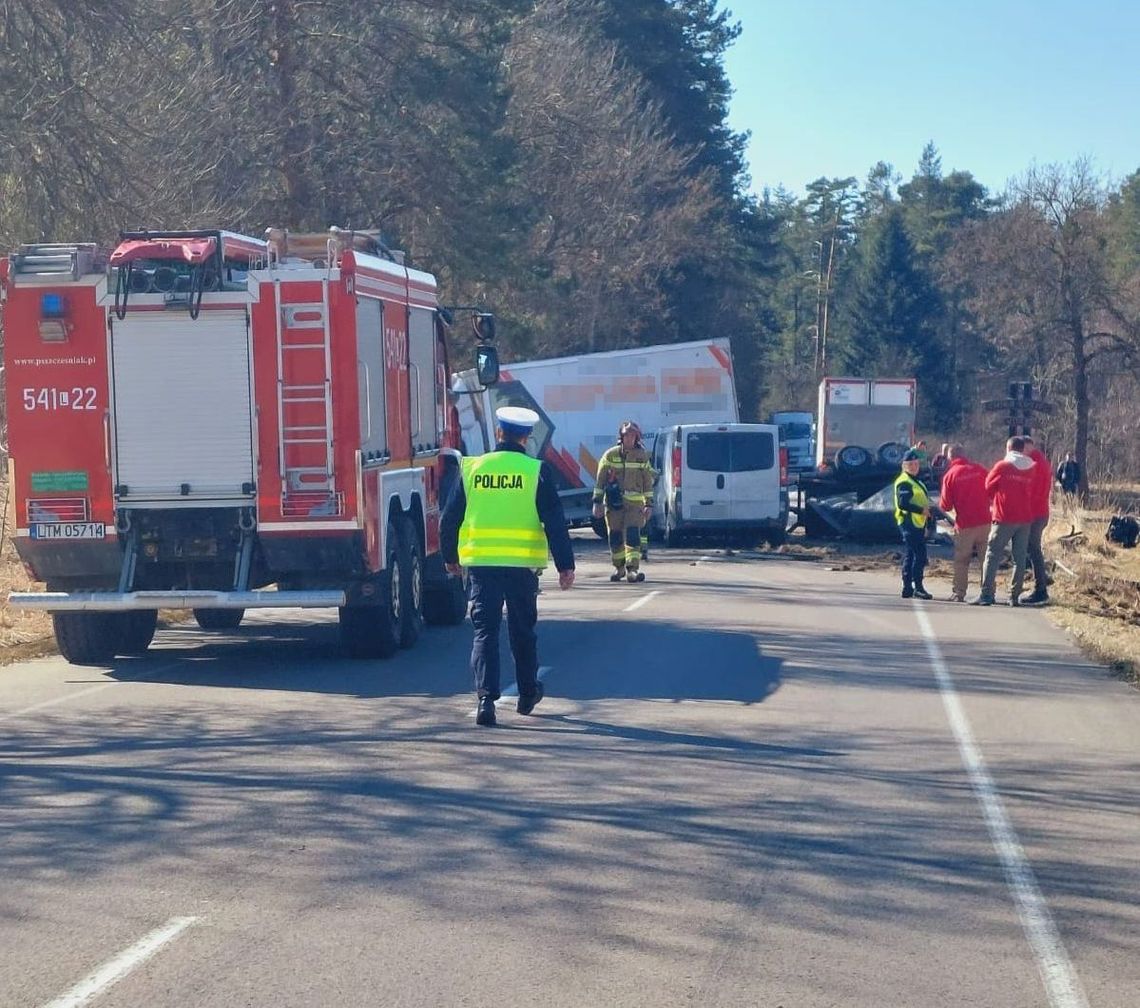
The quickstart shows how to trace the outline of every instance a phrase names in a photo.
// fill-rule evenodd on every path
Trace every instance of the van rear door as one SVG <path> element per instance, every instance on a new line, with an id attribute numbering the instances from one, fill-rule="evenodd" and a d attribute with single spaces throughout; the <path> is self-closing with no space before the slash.
<path id="1" fill-rule="evenodd" d="M 779 516 L 780 510 L 778 428 L 768 425 L 727 425 L 689 429 L 685 439 L 685 469 L 682 520 L 731 522 L 740 525 L 750 525 Z"/>

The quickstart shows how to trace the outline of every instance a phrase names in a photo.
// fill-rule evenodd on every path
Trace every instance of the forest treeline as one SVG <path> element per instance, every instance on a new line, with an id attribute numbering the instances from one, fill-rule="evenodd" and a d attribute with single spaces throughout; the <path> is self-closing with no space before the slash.
<path id="1" fill-rule="evenodd" d="M 220 227 L 257 234 L 272 225 L 301 230 L 377 227 L 418 266 L 439 275 L 447 301 L 484 304 L 498 314 L 505 360 L 725 336 L 732 338 L 743 414 L 751 420 L 774 408 L 812 408 L 820 374 L 918 377 L 921 430 L 937 435 L 1005 434 L 1002 416 L 980 412 L 981 401 L 1004 396 L 1007 380 L 1032 380 L 1054 409 L 1042 426 L 1052 452 L 1075 451 L 1097 479 L 1135 479 L 1140 471 L 1134 416 L 1140 385 L 1140 172 L 1109 184 L 1087 160 L 1028 168 L 1002 192 L 989 192 L 966 170 L 944 171 L 934 142 L 919 152 L 909 178 L 886 162 L 871 166 L 865 179 L 819 177 L 800 196 L 781 190 L 751 196 L 742 136 L 726 124 L 731 88 L 722 60 L 740 29 L 718 0 L 317 0 L 8 0 L 0 33 L 0 249 L 31 241 L 113 240 L 120 228 Z"/>

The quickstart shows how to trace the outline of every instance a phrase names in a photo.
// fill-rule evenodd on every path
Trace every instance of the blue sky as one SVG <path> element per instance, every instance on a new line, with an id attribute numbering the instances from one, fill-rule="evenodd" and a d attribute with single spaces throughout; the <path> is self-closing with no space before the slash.
<path id="1" fill-rule="evenodd" d="M 995 194 L 1033 164 L 1068 163 L 1086 155 L 1107 179 L 1117 182 L 1140 169 L 1140 3 L 1117 0 L 938 0 L 720 0 L 744 29 L 724 61 L 734 92 L 729 121 L 733 130 L 752 132 L 748 155 L 754 192 L 780 184 L 799 195 L 818 176 L 863 178 L 878 160 L 888 161 L 906 180 L 912 176 L 926 141 L 933 141 L 941 154 L 943 171 L 966 170 Z"/>

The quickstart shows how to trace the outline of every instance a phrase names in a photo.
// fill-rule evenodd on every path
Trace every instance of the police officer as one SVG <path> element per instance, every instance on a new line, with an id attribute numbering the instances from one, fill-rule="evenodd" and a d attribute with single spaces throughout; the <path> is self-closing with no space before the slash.
<path id="1" fill-rule="evenodd" d="M 561 503 L 546 464 L 526 455 L 526 443 L 539 416 L 531 409 L 504 406 L 496 411 L 498 443 L 493 453 L 462 459 L 462 477 L 446 504 L 440 521 L 441 551 L 448 571 L 458 576 L 466 566 L 470 583 L 470 615 L 475 629 L 470 662 L 478 697 L 477 726 L 496 725 L 495 702 L 500 696 L 499 634 L 505 602 L 509 637 L 518 688 L 517 713 L 528 716 L 544 696 L 543 684 L 537 679 L 537 614 L 538 572 L 546 566 L 548 544 L 558 571 L 560 588 L 569 589 L 574 581 L 575 561 Z"/>
<path id="2" fill-rule="evenodd" d="M 903 454 L 901 465 L 902 470 L 894 485 L 895 516 L 905 548 L 902 564 L 902 598 L 916 598 L 928 600 L 933 596 L 924 587 L 924 572 L 927 561 L 927 553 L 925 537 L 926 525 L 932 514 L 926 487 L 919 481 L 918 474 L 923 462 L 918 450 L 912 449 Z"/>
<path id="3" fill-rule="evenodd" d="M 644 581 L 645 575 L 639 570 L 643 547 L 641 530 L 649 515 L 649 505 L 653 490 L 653 474 L 649 456 L 642 443 L 640 427 L 629 419 L 620 425 L 618 443 L 604 452 L 598 464 L 596 484 L 593 493 L 593 517 L 605 517 L 608 541 L 615 572 L 609 579 L 615 583 L 624 579 L 631 583 Z"/>

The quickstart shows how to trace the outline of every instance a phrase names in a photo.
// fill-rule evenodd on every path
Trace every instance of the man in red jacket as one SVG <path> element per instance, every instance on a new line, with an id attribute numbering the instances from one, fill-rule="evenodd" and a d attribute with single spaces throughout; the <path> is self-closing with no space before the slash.
<path id="1" fill-rule="evenodd" d="M 1048 459 L 1029 436 L 1025 436 L 1025 454 L 1034 460 L 1033 517 L 1030 526 L 1028 545 L 1028 559 L 1033 571 L 1034 590 L 1022 603 L 1028 605 L 1044 605 L 1048 603 L 1048 577 L 1042 545 L 1043 532 L 1049 521 L 1052 472 Z"/>
<path id="2" fill-rule="evenodd" d="M 975 553 L 980 557 L 984 554 L 991 523 L 989 499 L 985 484 L 987 471 L 984 466 L 969 459 L 962 444 L 952 444 L 947 451 L 948 466 L 942 478 L 939 501 L 940 511 L 954 511 L 954 528 L 953 583 L 950 601 L 964 602 L 967 589 L 969 565 Z"/>
<path id="3" fill-rule="evenodd" d="M 981 593 L 970 604 L 987 606 L 994 604 L 997 569 L 1007 545 L 1012 544 L 1014 570 L 1011 582 L 1009 605 L 1019 606 L 1025 571 L 1029 532 L 1034 510 L 1033 500 L 1035 462 L 1024 454 L 1025 443 L 1023 437 L 1015 436 L 1007 440 L 1007 454 L 990 469 L 985 482 L 991 505 L 992 522 L 983 565 Z"/>

